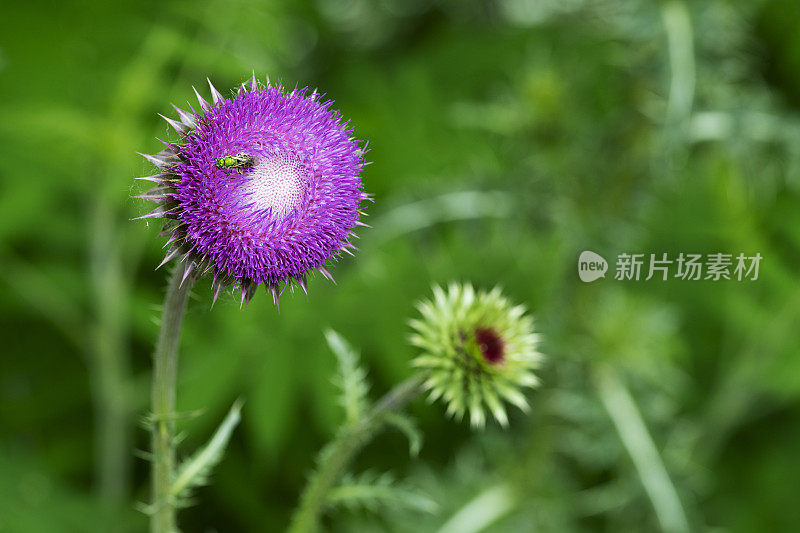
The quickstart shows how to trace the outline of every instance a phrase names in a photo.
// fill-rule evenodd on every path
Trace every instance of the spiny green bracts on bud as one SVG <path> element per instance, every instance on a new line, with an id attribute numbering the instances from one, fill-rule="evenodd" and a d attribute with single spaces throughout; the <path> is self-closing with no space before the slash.
<path id="1" fill-rule="evenodd" d="M 537 385 L 538 381 L 533 372 L 539 365 L 541 354 L 537 351 L 538 337 L 533 330 L 533 321 L 522 306 L 512 304 L 497 287 L 490 291 L 475 291 L 471 285 L 451 284 L 447 291 L 437 286 L 433 287 L 433 299 L 420 302 L 417 307 L 423 317 L 409 321 L 414 331 L 410 338 L 411 344 L 421 349 L 422 353 L 412 361 L 413 365 L 428 372 L 424 387 L 429 391 L 431 400 L 442 399 L 447 405 L 447 413 L 460 420 L 467 411 L 472 426 L 481 427 L 485 424 L 487 409 L 502 426 L 509 424 L 503 399 L 525 411 L 528 405 L 522 390 Z"/>

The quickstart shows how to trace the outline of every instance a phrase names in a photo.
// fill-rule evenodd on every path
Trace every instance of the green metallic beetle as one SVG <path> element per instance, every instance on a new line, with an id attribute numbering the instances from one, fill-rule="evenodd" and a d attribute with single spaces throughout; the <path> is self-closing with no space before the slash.
<path id="1" fill-rule="evenodd" d="M 240 174 L 243 173 L 243 169 L 251 167 L 255 164 L 255 158 L 252 156 L 245 153 L 237 153 L 239 154 L 226 156 L 216 159 L 215 164 L 217 168 L 222 170 L 235 168 Z"/>

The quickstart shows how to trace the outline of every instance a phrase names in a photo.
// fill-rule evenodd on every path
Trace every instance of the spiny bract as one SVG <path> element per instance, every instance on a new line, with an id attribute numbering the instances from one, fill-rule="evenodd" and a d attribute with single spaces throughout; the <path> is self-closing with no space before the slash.
<path id="1" fill-rule="evenodd" d="M 159 207 L 140 218 L 167 218 L 162 234 L 170 237 L 164 263 L 176 258 L 185 263 L 185 278 L 213 271 L 214 300 L 231 283 L 241 290 L 243 304 L 251 299 L 259 284 L 264 284 L 277 306 L 281 291 L 296 282 L 305 292 L 307 274 L 315 270 L 333 280 L 325 265 L 354 248 L 351 242 L 362 211 L 363 204 L 370 197 L 363 192 L 360 174 L 364 166 L 365 147 L 352 137 L 352 130 L 331 107 L 332 102 L 304 89 L 287 92 L 280 86 L 260 85 L 254 76 L 229 98 L 224 98 L 209 81 L 213 103 L 208 103 L 195 91 L 201 110 L 188 112 L 176 107 L 178 121 L 161 116 L 180 134 L 181 143 L 164 142 L 166 149 L 154 155 L 141 154 L 159 168 L 161 173 L 143 178 L 158 185 L 138 198 L 154 201 Z M 226 157 L 235 162 L 227 165 L 217 163 Z"/>
<path id="2" fill-rule="evenodd" d="M 424 386 L 430 393 L 430 400 L 442 399 L 447 405 L 447 413 L 459 419 L 468 411 L 472 426 L 480 427 L 485 424 L 487 408 L 501 425 L 507 425 L 508 419 L 502 400 L 506 400 L 522 409 L 527 410 L 527 403 L 522 388 L 537 386 L 538 381 L 533 372 L 539 365 L 542 355 L 537 351 L 538 337 L 534 332 L 532 319 L 526 315 L 524 307 L 512 304 L 503 296 L 499 287 L 487 292 L 476 292 L 471 285 L 451 284 L 447 291 L 437 286 L 433 287 L 433 299 L 420 302 L 417 307 L 423 317 L 409 321 L 414 331 L 410 338 L 411 344 L 421 349 L 422 353 L 411 362 L 414 366 L 428 371 Z"/>

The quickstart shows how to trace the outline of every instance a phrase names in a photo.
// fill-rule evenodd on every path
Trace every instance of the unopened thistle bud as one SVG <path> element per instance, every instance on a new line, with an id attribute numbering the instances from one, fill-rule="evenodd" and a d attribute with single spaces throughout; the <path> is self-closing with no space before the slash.
<path id="1" fill-rule="evenodd" d="M 476 293 L 471 285 L 451 284 L 447 291 L 437 286 L 433 287 L 434 299 L 420 302 L 417 307 L 422 316 L 409 322 L 414 331 L 410 338 L 411 344 L 421 349 L 422 353 L 411 363 L 429 374 L 423 386 L 429 391 L 431 400 L 442 399 L 447 405 L 447 414 L 460 419 L 468 412 L 471 424 L 479 428 L 485 424 L 487 409 L 501 425 L 506 426 L 508 422 L 504 400 L 526 411 L 528 405 L 522 390 L 537 385 L 538 381 L 533 371 L 538 367 L 541 357 L 537 349 L 538 337 L 533 331 L 533 322 L 522 306 L 515 306 L 504 297 L 498 287 L 488 292 L 480 291 Z"/>
<path id="2" fill-rule="evenodd" d="M 360 174 L 364 166 L 364 148 L 352 136 L 352 131 L 331 106 L 332 102 L 304 89 L 287 92 L 280 86 L 260 85 L 253 75 L 231 98 L 224 98 L 209 82 L 212 96 L 211 104 L 196 93 L 200 108 L 189 112 L 176 108 L 178 121 L 163 117 L 180 134 L 180 143 L 166 143 L 163 152 L 143 156 L 160 168 L 160 173 L 143 179 L 157 183 L 153 189 L 138 197 L 156 202 L 159 207 L 140 218 L 166 218 L 162 235 L 170 237 L 164 263 L 174 258 L 185 263 L 186 277 L 213 271 L 214 300 L 231 283 L 240 289 L 243 303 L 250 300 L 259 284 L 264 284 L 277 306 L 280 293 L 294 283 L 305 291 L 307 274 L 315 270 L 332 280 L 326 266 L 343 252 L 351 253 L 354 227 L 362 224 L 359 219 L 364 201 L 370 199 L 362 190 Z"/>

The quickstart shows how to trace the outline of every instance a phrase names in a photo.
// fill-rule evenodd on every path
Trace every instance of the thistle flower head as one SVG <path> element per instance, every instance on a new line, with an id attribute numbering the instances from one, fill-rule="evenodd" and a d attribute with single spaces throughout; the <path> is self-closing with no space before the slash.
<path id="1" fill-rule="evenodd" d="M 479 427 L 485 424 L 487 410 L 504 427 L 508 422 L 504 400 L 526 411 L 528 406 L 521 389 L 534 386 L 539 382 L 532 371 L 538 367 L 541 357 L 537 350 L 538 337 L 533 331 L 533 322 L 522 306 L 515 306 L 504 297 L 498 287 L 488 292 L 476 292 L 471 285 L 451 284 L 447 290 L 437 286 L 433 287 L 433 299 L 420 302 L 417 306 L 422 318 L 410 320 L 413 332 L 410 338 L 411 344 L 421 349 L 422 353 L 413 360 L 412 364 L 429 372 L 424 386 L 429 391 L 431 400 L 442 399 L 447 405 L 448 414 L 459 419 L 468 411 L 471 425 Z"/>
<path id="2" fill-rule="evenodd" d="M 138 197 L 156 202 L 159 207 L 140 218 L 166 218 L 163 235 L 170 237 L 164 263 L 176 258 L 185 263 L 186 277 L 213 271 L 214 300 L 231 283 L 242 291 L 242 303 L 249 301 L 262 283 L 278 305 L 280 292 L 296 283 L 306 292 L 307 273 L 315 271 L 332 280 L 326 266 L 343 252 L 351 253 L 353 235 L 364 201 L 370 199 L 362 190 L 360 174 L 364 166 L 364 150 L 331 104 L 305 89 L 288 92 L 280 86 L 260 85 L 254 76 L 229 98 L 224 98 L 209 81 L 213 100 L 210 104 L 196 92 L 200 110 L 188 112 L 176 107 L 178 121 L 163 117 L 181 136 L 179 143 L 165 143 L 166 149 L 154 155 L 142 155 L 161 169 L 159 174 L 142 178 L 157 183 L 153 189 Z"/>

